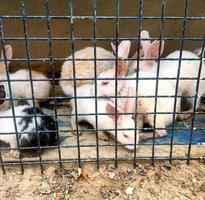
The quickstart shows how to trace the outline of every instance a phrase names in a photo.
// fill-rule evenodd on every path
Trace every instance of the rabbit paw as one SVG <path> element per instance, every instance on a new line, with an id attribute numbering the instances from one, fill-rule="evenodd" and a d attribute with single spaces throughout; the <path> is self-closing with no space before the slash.
<path id="1" fill-rule="evenodd" d="M 144 133 L 140 133 L 139 136 L 139 142 L 147 140 L 153 139 L 154 133 L 152 132 L 148 132 Z M 163 136 L 161 135 L 160 134 L 156 132 L 155 134 L 155 138 L 158 138 Z"/>

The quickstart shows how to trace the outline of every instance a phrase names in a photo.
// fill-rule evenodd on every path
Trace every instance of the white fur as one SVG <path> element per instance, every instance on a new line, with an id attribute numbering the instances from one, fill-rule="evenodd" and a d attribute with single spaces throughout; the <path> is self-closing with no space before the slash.
<path id="1" fill-rule="evenodd" d="M 0 113 L 0 117 L 12 117 L 10 118 L 0 118 L 0 133 L 6 133 L 0 135 L 0 140 L 4 142 L 9 143 L 11 148 L 17 148 L 17 143 L 15 131 L 15 126 L 13 118 L 12 119 L 13 114 L 11 109 L 9 109 L 9 110 L 1 112 Z M 23 112 L 23 109 L 30 107 L 28 106 L 17 106 L 19 107 L 14 107 L 15 115 L 16 116 L 23 116 L 26 114 Z M 20 122 L 22 118 L 18 118 L 20 117 L 16 118 L 17 131 L 20 132 L 21 132 L 22 127 L 24 127 L 24 124 L 20 124 L 19 122 Z M 31 131 L 34 126 L 35 128 L 35 123 L 32 123 L 32 128 L 30 125 L 27 130 L 24 131 Z M 23 137 L 21 138 L 28 138 L 28 134 L 22 134 Z"/>
<path id="2" fill-rule="evenodd" d="M 157 97 L 157 108 L 156 112 L 159 112 L 163 114 L 156 114 L 156 128 L 164 128 L 171 123 L 173 119 L 174 103 L 174 98 L 166 97 Z M 142 98 L 144 97 L 138 99 L 138 112 L 143 112 L 146 117 L 138 117 L 139 123 L 139 128 L 142 128 L 143 123 L 141 121 L 149 123 L 152 126 L 154 126 L 154 114 L 145 114 L 150 112 L 154 113 L 155 103 L 155 97 Z M 156 80 L 142 80 L 138 79 L 138 96 L 155 96 L 156 86 Z M 175 90 L 174 86 L 170 81 L 166 80 L 158 80 L 158 89 L 157 96 L 175 96 Z M 98 89 L 97 96 L 115 96 L 115 81 L 109 81 L 109 84 L 105 86 L 100 83 L 103 83 L 99 80 L 97 85 Z M 117 84 L 123 86 L 118 88 L 118 96 L 121 92 L 124 88 L 125 90 L 129 87 L 132 87 L 135 92 L 136 88 L 136 80 L 128 80 L 124 81 L 120 81 L 121 83 Z M 153 73 L 145 72 L 139 72 L 139 78 L 147 78 L 154 77 Z M 180 109 L 180 99 L 178 98 L 176 103 L 176 111 L 178 112 Z M 102 78 L 114 78 L 108 74 L 103 77 L 102 74 L 99 77 Z M 166 131 L 161 130 L 163 131 L 159 131 L 160 136 L 166 135 Z M 125 78 L 136 78 L 136 74 L 131 75 Z M 167 111 L 171 114 L 166 114 Z"/>
<path id="3" fill-rule="evenodd" d="M 32 96 L 31 89 L 31 85 L 29 71 L 30 70 L 22 69 L 20 70 L 19 70 L 14 73 L 9 74 L 9 75 L 11 82 L 11 87 L 13 98 L 31 98 L 31 100 L 27 100 L 30 105 L 33 106 Z M 38 108 L 40 101 L 44 101 L 44 98 L 49 97 L 51 89 L 51 85 L 50 81 L 38 81 L 42 79 L 46 80 L 48 78 L 41 73 L 33 70 L 31 71 L 32 77 L 32 79 L 36 79 L 37 81 L 33 81 L 34 98 L 43 98 L 40 100 L 35 100 L 35 104 Z M 2 60 L 0 63 L 0 80 L 6 80 L 6 82 L 0 82 L 0 84 L 3 84 L 5 88 L 8 97 L 10 96 L 5 68 L 5 64 Z M 6 54 L 6 58 L 10 60 L 11 58 L 12 60 L 12 48 L 9 44 L 5 46 Z M 2 51 L 1 59 L 5 59 Z M 22 80 L 16 82 L 12 82 L 12 80 Z M 7 61 L 7 65 L 9 65 L 10 61 Z M 13 102 L 16 104 L 17 101 Z M 25 80 L 25 81 L 21 81 L 23 80 Z"/>
<path id="4" fill-rule="evenodd" d="M 174 102 L 174 98 L 167 97 L 161 98 L 163 97 L 158 97 L 156 104 L 157 108 L 156 112 L 162 112 L 162 114 L 156 114 L 156 128 L 165 128 L 166 125 L 170 124 L 173 120 Z M 152 126 L 154 126 L 154 114 L 146 114 L 151 112 L 154 113 L 155 103 L 155 97 L 149 98 L 138 98 L 137 100 L 138 108 L 138 112 L 145 113 L 138 116 L 138 124 L 140 129 L 144 123 L 148 123 Z M 155 96 L 156 88 L 156 80 L 146 80 L 138 79 L 138 91 L 137 96 Z M 115 80 L 98 80 L 97 83 L 97 91 L 98 89 L 97 96 L 115 96 Z M 157 96 L 174 96 L 175 94 L 175 86 L 174 82 L 167 80 L 158 80 L 158 89 Z M 122 95 L 123 90 L 127 90 L 128 87 L 132 87 L 136 92 L 136 86 L 137 80 L 118 80 L 117 90 L 118 92 L 118 96 Z M 156 72 L 143 70 L 139 72 L 139 78 L 151 78 L 156 77 Z M 98 77 L 99 79 L 102 78 L 104 79 L 109 78 L 115 78 L 115 69 L 111 70 L 108 70 L 102 73 Z M 126 77 L 126 72 L 128 71 L 122 68 L 127 68 L 127 65 L 123 65 L 121 64 L 117 66 L 120 78 Z M 166 135 L 166 130 L 156 130 L 159 136 Z M 180 100 L 178 97 L 176 104 L 176 111 L 180 111 Z M 132 75 L 125 78 L 132 78 L 136 79 L 137 76 L 136 73 Z M 92 94 L 94 94 L 94 84 L 92 90 Z M 178 94 L 179 95 L 181 94 L 180 90 Z M 164 114 L 168 112 L 171 114 Z M 147 46 L 147 43 L 143 44 Z"/>
<path id="5" fill-rule="evenodd" d="M 179 80 L 179 84 L 178 88 L 182 95 L 195 96 L 196 94 L 196 87 L 198 75 L 200 64 L 200 58 L 195 54 L 189 51 L 184 51 L 183 49 L 181 59 L 199 59 L 197 60 L 179 60 L 180 56 L 180 51 L 176 51 L 168 55 L 165 59 L 179 59 L 177 60 L 161 60 L 160 63 L 159 77 L 169 78 L 173 78 L 177 79 L 177 74 L 180 64 L 180 73 L 179 78 L 195 78 L 195 80 Z M 159 45 L 159 41 L 153 41 L 155 42 L 147 41 L 145 45 L 145 41 L 141 41 L 143 55 L 146 55 L 142 58 L 149 59 L 155 59 L 158 57 Z M 150 72 L 156 75 L 157 71 L 158 63 L 154 61 L 148 61 L 140 61 L 139 66 L 140 71 Z M 205 92 L 205 81 L 201 80 L 199 85 L 198 96 L 197 100 L 196 109 L 198 109 L 200 102 L 200 98 Z M 205 77 L 205 65 L 203 61 L 202 66 L 200 79 Z M 147 31 L 142 31 L 141 36 L 145 35 L 146 32 L 146 36 L 145 38 L 149 39 L 149 35 Z M 191 104 L 193 109 L 194 98 L 188 98 L 188 100 Z M 134 62 L 131 67 L 132 68 L 136 69 L 137 64 L 138 63 Z M 164 40 L 162 42 L 161 55 L 164 47 Z M 175 87 L 176 85 L 176 80 L 171 80 Z M 199 49 L 195 52 L 199 54 Z"/>
<path id="6" fill-rule="evenodd" d="M 81 80 L 77 80 L 76 82 L 76 86 L 78 87 L 84 84 L 88 84 L 94 81 L 90 80 L 83 80 L 83 78 L 94 78 L 95 75 L 94 70 L 95 65 L 94 61 L 82 60 L 75 60 L 75 78 L 81 78 Z M 68 60 L 63 63 L 61 73 L 61 79 L 71 79 L 70 81 L 68 80 L 60 80 L 59 82 L 63 92 L 68 96 L 72 96 L 73 92 L 74 85 L 73 82 L 73 62 L 72 60 Z M 79 50 L 75 52 L 74 57 L 76 59 L 94 59 L 94 48 L 92 47 L 86 47 L 86 48 Z M 96 71 L 97 75 L 113 66 L 114 61 L 110 60 L 97 60 L 96 63 Z M 112 52 L 108 51 L 103 48 L 99 47 L 96 47 L 96 58 L 99 59 L 109 59 L 114 58 Z M 71 55 L 66 59 L 72 59 L 73 55 Z"/>
<path id="7" fill-rule="evenodd" d="M 200 57 L 202 52 L 202 48 L 198 48 L 194 50 L 194 53 L 198 56 Z M 204 50 L 202 57 L 204 57 L 205 52 Z"/>
<path id="8" fill-rule="evenodd" d="M 82 116 L 78 115 L 78 121 L 82 121 L 83 120 L 88 122 L 95 127 L 96 127 L 95 116 L 95 99 L 90 99 L 81 98 L 77 99 L 77 108 L 78 114 L 88 114 L 93 113 L 93 115 Z M 121 130 L 117 131 L 117 139 L 120 143 L 124 144 L 127 149 L 134 149 L 135 130 Z M 108 115 L 98 115 L 98 129 L 115 129 L 115 120 L 111 119 Z M 121 115 L 120 120 L 117 121 L 117 128 L 120 129 L 134 129 L 135 125 L 134 121 L 130 115 Z M 77 88 L 77 96 L 84 97 L 88 97 L 92 96 L 91 91 L 91 85 L 87 84 Z M 98 114 L 101 113 L 106 113 L 106 106 L 108 103 L 112 105 L 114 103 L 108 99 L 97 99 L 97 110 Z M 76 130 L 75 116 L 74 115 L 71 119 L 72 128 Z M 75 114 L 75 107 L 74 100 L 72 100 L 72 114 Z M 111 136 L 115 136 L 115 131 L 110 131 Z M 139 135 L 137 130 L 137 134 L 136 139 L 138 145 L 138 139 Z"/>
<path id="9" fill-rule="evenodd" d="M 32 106 L 33 104 L 32 99 L 31 86 L 29 72 L 28 70 L 21 69 L 16 72 L 9 75 L 11 82 L 10 81 L 11 85 L 12 94 L 13 98 L 31 98 L 31 100 L 27 100 L 30 105 Z M 46 81 L 33 81 L 33 85 L 34 95 L 35 98 L 45 98 L 49 96 L 50 95 L 50 91 L 51 85 L 50 87 L 50 82 Z M 6 82 L 4 82 L 0 83 L 4 85 L 8 97 L 10 96 L 9 91 L 8 83 Z M 45 77 L 44 75 L 39 73 L 37 78 L 36 76 L 34 79 L 40 79 L 38 80 L 45 79 L 46 79 L 46 75 Z M 8 79 L 4 76 L 0 76 L 0 79 Z M 24 81 L 20 81 L 12 82 L 12 80 L 26 80 Z M 16 104 L 17 100 L 16 102 L 15 100 L 15 106 Z M 44 99 L 40 100 L 41 101 Z"/>

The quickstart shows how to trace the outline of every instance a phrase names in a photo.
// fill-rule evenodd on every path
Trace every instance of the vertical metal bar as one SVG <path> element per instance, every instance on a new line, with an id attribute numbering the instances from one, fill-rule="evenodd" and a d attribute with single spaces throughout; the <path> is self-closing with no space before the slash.
<path id="1" fill-rule="evenodd" d="M 23 24 L 24 36 L 26 48 L 27 61 L 29 70 L 29 76 L 31 87 L 31 91 L 32 99 L 34 114 L 35 127 L 37 135 L 38 150 L 38 154 L 40 165 L 41 171 L 43 174 L 43 165 L 42 161 L 41 152 L 40 139 L 39 132 L 37 124 L 37 119 L 36 112 L 35 101 L 34 92 L 32 76 L 32 70 L 30 58 L 30 51 L 28 39 L 27 26 L 26 17 L 25 8 L 25 4 L 24 0 L 20 0 L 20 6 L 21 12 L 23 19 Z"/>
<path id="2" fill-rule="evenodd" d="M 138 144 L 136 144 L 138 124 L 138 119 L 137 121 L 138 115 L 137 111 L 138 109 L 138 90 L 139 74 L 139 66 L 140 58 L 139 60 L 140 44 L 141 37 L 142 25 L 142 19 L 144 6 L 144 2 L 143 0 L 139 0 L 139 13 L 138 30 L 138 37 L 137 54 L 137 66 L 136 70 L 137 68 L 136 77 L 136 90 L 135 92 L 136 96 L 135 100 L 136 98 L 135 105 L 135 130 L 134 147 L 134 157 L 133 164 L 135 168 L 136 166 L 136 145 Z M 139 133 L 142 130 L 138 130 Z"/>
<path id="3" fill-rule="evenodd" d="M 5 170 L 4 163 L 2 157 L 2 150 L 0 150 L 0 161 L 3 174 L 5 174 Z"/>
<path id="4" fill-rule="evenodd" d="M 196 86 L 196 90 L 194 102 L 193 112 L 193 116 L 191 124 L 191 130 L 189 144 L 187 158 L 187 162 L 188 166 L 190 162 L 191 150 L 192 144 L 192 140 L 194 125 L 195 118 L 196 112 L 195 113 L 196 109 L 197 98 L 201 98 L 199 97 L 198 96 L 199 85 L 200 83 L 201 73 L 203 61 L 203 55 L 205 48 L 205 37 L 204 35 L 203 47 L 202 45 L 202 50 L 200 58 L 200 64 L 198 72 L 198 77 Z"/>
<path id="5" fill-rule="evenodd" d="M 94 80 L 95 88 L 95 114 L 96 130 L 96 156 L 97 168 L 99 168 L 99 147 L 98 130 L 98 109 L 97 92 L 97 70 L 96 66 L 97 68 L 96 51 L 96 0 L 93 0 L 93 34 L 94 50 L 94 77 L 95 75 L 94 79 L 96 80 Z"/>
<path id="6" fill-rule="evenodd" d="M 18 134 L 19 134 L 18 132 L 16 119 L 15 114 L 15 112 L 13 98 L 11 85 L 9 73 L 9 67 L 7 63 L 7 59 L 6 55 L 5 44 L 3 30 L 3 26 L 2 19 L 0 16 L 0 26 L 1 42 L 2 48 L 4 59 L 5 57 L 4 64 L 5 62 L 6 77 L 8 81 L 9 97 L 11 102 L 11 106 L 13 119 L 15 131 L 16 138 L 17 144 L 17 148 L 19 152 L 19 159 L 21 172 L 23 175 L 24 171 L 22 159 L 22 157 L 20 149 Z"/>
<path id="7" fill-rule="evenodd" d="M 117 103 L 118 97 L 118 77 L 117 72 L 118 68 L 117 70 L 118 62 L 118 52 L 119 36 L 119 16 L 120 8 L 120 4 L 119 0 L 116 0 L 115 4 L 116 14 L 116 39 L 115 37 L 116 45 L 116 50 L 115 67 L 116 65 L 115 70 L 115 162 L 114 160 L 115 164 L 115 167 L 119 166 L 118 165 L 118 151 L 117 153 L 118 149 L 117 136 L 118 127 L 117 129 L 117 113 L 118 101 Z"/>
<path id="8" fill-rule="evenodd" d="M 170 161 L 170 164 L 172 160 L 173 148 L 173 144 L 174 134 L 175 126 L 176 110 L 177 100 L 178 92 L 179 82 L 181 67 L 181 63 L 182 53 L 184 45 L 184 39 L 186 24 L 186 20 L 188 12 L 188 6 L 189 0 L 185 0 L 184 15 L 182 29 L 182 35 L 180 47 L 179 62 L 178 68 L 176 81 L 175 96 L 174 104 L 173 115 L 172 131 L 170 147 L 169 163 Z"/>
<path id="9" fill-rule="evenodd" d="M 47 19 L 47 29 L 48 33 L 49 49 L 49 54 L 50 62 L 52 70 L 52 88 L 53 92 L 54 106 L 54 118 L 56 123 L 58 123 L 58 119 L 57 108 L 56 104 L 57 104 L 56 100 L 56 96 L 55 81 L 55 67 L 53 63 L 53 58 L 52 45 L 51 28 L 50 20 L 49 15 L 49 7 L 48 0 L 45 0 L 45 11 Z M 57 146 L 58 150 L 59 164 L 60 168 L 62 168 L 61 152 L 60 143 L 59 133 L 57 129 Z M 58 127 L 57 125 L 56 127 Z"/>
<path id="10" fill-rule="evenodd" d="M 78 163 L 79 167 L 81 167 L 81 163 L 80 148 L 79 134 L 78 125 L 78 116 L 77 105 L 77 101 L 76 96 L 77 98 L 76 87 L 76 82 L 75 65 L 75 51 L 74 40 L 75 38 L 74 33 L 74 29 L 73 12 L 73 0 L 68 0 L 69 5 L 70 23 L 71 23 L 70 26 L 71 37 L 72 53 L 73 70 L 73 78 L 74 92 L 74 96 L 75 112 L 76 129 L 77 133 L 77 140 L 78 156 Z"/>
<path id="11" fill-rule="evenodd" d="M 166 0 L 162 0 L 162 12 L 161 16 L 160 31 L 160 36 L 159 40 L 160 38 L 159 52 L 157 62 L 157 69 L 156 84 L 155 95 L 155 99 L 154 116 L 154 125 L 153 130 L 154 128 L 153 137 L 152 154 L 152 165 L 154 165 L 155 157 L 154 158 L 155 154 L 155 142 L 156 126 L 156 122 L 157 106 L 157 100 L 158 90 L 159 76 L 160 66 L 161 54 L 160 56 L 161 49 L 161 45 L 163 36 L 164 22 L 164 17 L 166 9 Z"/>

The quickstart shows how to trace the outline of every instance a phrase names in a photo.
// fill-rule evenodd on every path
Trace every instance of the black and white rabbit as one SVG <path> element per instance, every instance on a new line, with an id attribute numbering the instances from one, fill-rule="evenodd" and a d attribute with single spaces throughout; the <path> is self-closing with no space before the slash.
<path id="1" fill-rule="evenodd" d="M 36 108 L 36 114 L 37 128 L 35 123 L 34 108 L 28 105 L 23 105 L 25 106 L 20 106 L 14 107 L 14 110 L 16 118 L 16 124 L 18 133 L 19 145 L 21 147 L 38 147 L 38 135 L 36 129 L 36 127 L 39 133 L 40 146 L 53 146 L 57 145 L 57 129 L 58 131 L 57 123 L 53 119 L 53 118 L 43 113 L 41 109 Z M 1 106 L 5 103 L 1 99 L 0 110 L 0 141 L 9 144 L 12 149 L 18 149 L 17 148 L 17 143 L 15 131 L 15 126 L 14 121 L 12 117 L 12 109 L 7 110 L 2 112 Z M 18 152 L 14 150 L 9 151 L 9 157 L 18 157 Z M 5 98 L 5 93 L 1 92 L 1 95 L 4 94 L 4 97 L 1 96 L 0 99 Z M 1 90 L 4 88 L 0 85 Z"/>

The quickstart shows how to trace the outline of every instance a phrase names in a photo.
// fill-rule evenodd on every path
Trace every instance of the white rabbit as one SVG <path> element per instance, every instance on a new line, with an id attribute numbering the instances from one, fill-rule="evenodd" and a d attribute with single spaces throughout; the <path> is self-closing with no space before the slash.
<path id="1" fill-rule="evenodd" d="M 36 132 L 35 120 L 33 107 L 27 106 L 20 106 L 14 107 L 14 110 L 16 118 L 16 124 L 18 133 L 19 145 L 21 147 L 38 147 L 38 139 L 37 141 L 38 136 Z M 6 156 L 13 157 L 18 157 L 19 153 L 16 149 L 17 147 L 17 143 L 15 131 L 15 126 L 14 121 L 12 117 L 13 116 L 12 109 L 6 110 L 7 111 L 2 111 L 3 102 L 1 102 L 0 107 L 0 141 L 9 144 L 12 149 Z M 36 108 L 37 122 L 37 128 L 39 132 L 40 146 L 52 146 L 57 145 L 57 123 L 50 116 L 46 115 L 38 108 Z M 0 97 L 5 99 L 5 95 Z"/>
<path id="2" fill-rule="evenodd" d="M 161 128 L 156 131 L 156 137 L 160 137 L 166 135 L 165 126 L 173 122 L 174 101 L 174 97 L 170 98 L 171 97 L 158 97 L 156 102 L 157 107 L 156 111 L 162 114 L 156 114 L 156 128 Z M 137 103 L 137 111 L 144 114 L 139 114 L 137 120 L 139 128 L 142 128 L 143 124 L 147 123 L 153 127 L 154 125 L 154 115 L 148 113 L 154 113 L 155 101 L 155 97 L 147 97 L 149 98 L 141 97 L 143 98 L 138 98 Z M 115 78 L 115 68 L 102 73 L 97 77 L 100 79 L 106 79 L 104 80 L 97 80 L 97 90 L 98 88 L 97 95 L 100 96 L 104 96 L 108 97 L 111 96 L 115 96 L 115 80 L 108 80 Z M 128 87 L 132 87 L 135 91 L 136 89 L 136 73 L 132 75 L 125 77 L 126 75 L 128 66 L 126 61 L 119 59 L 117 68 L 118 77 L 122 78 L 126 78 L 135 79 L 135 80 L 118 80 L 118 84 L 117 88 L 118 96 L 121 96 L 124 90 L 127 90 Z M 137 96 L 155 96 L 156 86 L 156 77 L 155 80 L 148 80 L 138 79 L 138 91 Z M 171 81 L 163 80 L 159 80 L 158 83 L 158 93 L 157 91 L 158 96 L 174 96 L 175 92 L 175 88 Z M 139 71 L 139 78 L 152 78 L 157 76 L 150 72 L 143 72 Z M 152 137 L 154 135 L 151 133 L 149 134 L 143 134 L 141 139 L 147 139 Z M 176 111 L 179 111 L 180 105 L 180 99 L 178 98 L 176 102 Z M 128 55 L 127 48 L 123 47 L 125 51 L 124 52 L 125 57 Z M 92 90 L 92 94 L 94 94 L 94 84 Z M 120 51 L 123 52 L 122 48 Z M 165 114 L 168 112 L 170 114 Z M 123 57 L 123 55 L 120 56 Z"/>
<path id="3" fill-rule="evenodd" d="M 11 86 L 12 94 L 13 98 L 28 98 L 32 99 L 31 86 L 29 72 L 29 70 L 24 69 L 20 69 L 22 70 L 19 70 L 14 73 L 9 74 Z M 39 102 L 44 101 L 46 100 L 44 98 L 49 97 L 51 92 L 51 82 L 44 79 L 48 78 L 41 73 L 33 70 L 32 69 L 31 75 L 32 73 L 32 79 L 36 79 L 33 82 L 34 98 L 42 98 L 42 99 L 41 100 L 35 99 L 35 106 L 39 108 Z M 4 61 L 0 61 L 0 80 L 7 80 L 5 81 L 0 81 L 0 83 L 4 85 L 7 95 L 8 97 L 9 95 L 9 90 L 8 85 L 5 65 Z M 10 61 L 8 61 L 12 59 L 12 48 L 9 44 L 5 46 L 5 51 L 7 62 L 7 66 L 9 66 Z M 31 100 L 27 100 L 28 103 L 32 106 L 33 106 L 33 101 Z M 5 59 L 4 57 L 3 50 L 1 53 L 1 59 Z M 12 82 L 12 80 L 22 80 L 20 81 Z M 45 80 L 46 81 L 39 81 L 43 79 Z"/>
<path id="4" fill-rule="evenodd" d="M 87 60 L 79 60 L 75 61 L 75 78 L 81 79 L 83 80 L 78 80 L 76 81 L 76 85 L 77 87 L 81 85 L 86 84 L 93 82 L 93 80 L 84 80 L 87 79 L 94 79 L 95 75 L 94 66 L 95 68 L 94 60 L 89 61 Z M 72 60 L 68 60 L 63 63 L 61 73 L 61 79 L 69 79 L 67 80 L 62 80 L 59 82 L 63 92 L 68 96 L 72 96 L 73 92 L 74 85 L 73 78 L 73 62 Z M 114 58 L 112 52 L 106 50 L 100 47 L 96 47 L 96 58 L 99 59 L 106 59 L 104 60 L 96 60 L 96 73 L 99 74 L 104 71 L 112 67 L 113 67 L 113 62 L 115 61 L 109 60 L 105 60 Z M 94 59 L 94 48 L 92 47 L 87 47 L 85 48 L 75 52 L 74 57 L 76 59 Z M 68 57 L 68 59 L 72 59 L 72 55 Z"/>
<path id="5" fill-rule="evenodd" d="M 194 50 L 194 53 L 198 56 L 200 57 L 202 52 L 202 48 L 198 48 Z M 204 56 L 205 52 L 203 50 L 203 55 L 202 56 L 204 61 Z"/>
<path id="6" fill-rule="evenodd" d="M 95 81 L 93 80 L 86 80 L 89 79 L 94 79 L 95 75 L 95 73 L 94 69 L 95 65 L 93 60 L 90 61 L 86 60 L 78 60 L 76 61 L 75 62 L 75 78 L 78 79 L 82 79 L 76 81 L 76 87 L 78 87 L 84 84 L 89 84 L 93 82 Z M 73 60 L 69 60 L 65 62 L 62 64 L 61 79 L 72 79 L 70 80 L 62 80 L 60 81 L 60 85 L 64 93 L 68 96 L 72 96 L 73 92 L 74 85 L 73 78 Z M 96 47 L 96 58 L 101 60 L 96 60 L 96 71 L 97 75 L 113 67 L 113 66 L 115 62 L 114 58 L 113 53 L 104 49 L 100 47 Z M 76 59 L 94 59 L 94 48 L 92 47 L 87 47 L 83 49 L 75 52 L 74 57 Z M 124 40 L 118 45 L 121 46 L 126 46 L 130 47 L 130 41 Z M 115 53 L 115 47 L 112 43 L 113 50 Z M 69 58 L 67 59 L 72 59 L 72 54 Z M 118 56 L 122 53 L 118 52 Z"/>
<path id="7" fill-rule="evenodd" d="M 200 64 L 200 58 L 195 54 L 189 51 L 182 50 L 182 57 L 180 68 L 179 82 L 178 89 L 182 95 L 191 96 L 196 96 L 196 86 L 198 75 L 199 68 Z M 176 78 L 172 82 L 176 87 L 176 82 L 179 65 L 180 51 L 175 51 L 167 56 L 166 59 L 170 59 L 170 60 L 161 60 L 160 63 L 159 77 L 170 78 Z M 140 51 L 140 57 L 144 59 L 158 59 L 159 53 L 160 41 L 145 41 L 141 41 L 142 48 Z M 142 60 L 139 64 L 140 71 L 147 71 L 152 73 L 156 76 L 158 64 L 155 60 L 149 61 L 151 60 Z M 200 102 L 200 98 L 205 92 L 205 81 L 201 80 L 199 85 L 198 96 L 196 106 L 198 110 Z M 193 108 L 194 98 L 187 98 L 191 105 L 191 109 L 182 114 L 178 115 L 178 118 L 182 120 L 190 117 L 189 112 L 193 112 Z M 141 31 L 141 39 L 150 39 L 148 31 Z M 202 62 L 201 74 L 200 79 L 205 77 L 205 64 Z M 162 54 L 164 47 L 164 40 L 161 43 L 161 50 L 160 55 Z M 136 68 L 137 64 L 138 63 L 134 62 L 131 68 Z M 189 80 L 190 78 L 194 78 L 194 80 Z M 188 60 L 189 59 L 195 59 L 193 60 Z M 182 60 L 186 58 L 187 60 Z M 175 59 L 176 60 L 171 60 L 171 59 Z"/>
<path id="8" fill-rule="evenodd" d="M 127 98 L 124 104 L 124 108 L 118 108 L 117 113 L 122 113 L 122 115 L 117 115 L 117 128 L 125 130 L 117 130 L 117 141 L 126 146 L 124 147 L 131 150 L 134 149 L 135 133 L 135 123 L 133 119 L 132 120 L 132 115 L 123 115 L 123 113 L 129 113 L 133 110 L 134 102 L 135 98 Z M 91 84 L 87 84 L 77 88 L 77 97 L 86 97 L 77 99 L 77 104 L 78 122 L 82 121 L 86 121 L 90 123 L 94 128 L 96 127 L 95 116 L 95 98 L 86 98 L 91 96 Z M 108 131 L 114 138 L 115 134 L 115 107 L 112 101 L 108 100 L 110 99 L 101 98 L 97 100 L 98 122 L 98 129 L 103 130 L 110 129 L 114 129 L 109 131 Z M 76 130 L 76 125 L 75 116 L 71 116 L 71 125 L 73 130 Z M 75 115 L 75 104 L 73 99 L 72 102 L 72 115 Z M 136 144 L 138 144 L 138 132 L 136 129 Z M 132 88 L 128 92 L 128 96 L 132 96 Z M 94 115 L 87 115 L 92 113 Z M 107 114 L 105 115 L 99 115 L 101 114 Z M 82 115 L 79 114 L 84 114 Z"/>

